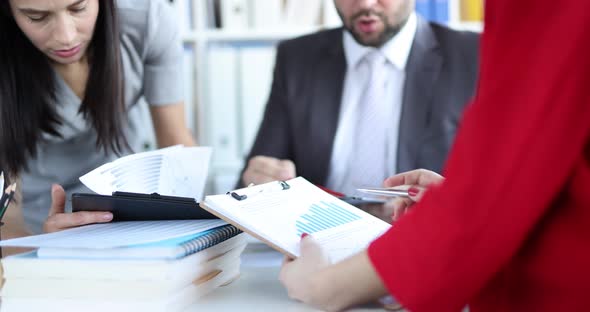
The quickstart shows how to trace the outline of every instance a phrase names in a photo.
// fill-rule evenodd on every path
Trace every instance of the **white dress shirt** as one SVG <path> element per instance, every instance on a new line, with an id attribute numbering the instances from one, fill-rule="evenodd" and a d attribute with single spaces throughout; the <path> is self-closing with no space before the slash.
<path id="1" fill-rule="evenodd" d="M 359 45 L 348 31 L 343 30 L 343 45 L 347 66 L 347 70 L 345 78 L 338 124 L 330 164 L 326 187 L 336 191 L 349 190 L 350 186 L 347 177 L 355 145 L 352 140 L 356 131 L 357 112 L 363 90 L 370 76 L 367 67 L 358 65 L 365 55 L 376 48 Z M 387 59 L 386 68 L 386 81 L 384 96 L 384 100 L 391 104 L 389 110 L 382 112 L 388 116 L 390 121 L 387 126 L 387 143 L 385 157 L 387 172 L 383 174 L 386 177 L 396 173 L 396 166 L 399 126 L 405 77 L 405 69 L 417 28 L 417 19 L 416 14 L 412 13 L 407 22 L 402 28 L 399 33 L 382 46 L 380 50 Z M 381 185 L 381 180 L 376 186 Z"/>

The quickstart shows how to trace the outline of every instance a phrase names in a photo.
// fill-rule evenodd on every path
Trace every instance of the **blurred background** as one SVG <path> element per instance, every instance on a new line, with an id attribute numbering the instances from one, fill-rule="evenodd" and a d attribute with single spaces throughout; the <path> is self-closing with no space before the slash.
<path id="1" fill-rule="evenodd" d="M 222 193 L 234 188 L 248 152 L 256 134 L 271 86 L 276 44 L 280 41 L 314 32 L 323 29 L 341 26 L 341 21 L 334 7 L 333 0 L 161 0 L 169 2 L 175 10 L 182 33 L 184 53 L 185 97 L 187 122 L 199 145 L 214 147 L 205 194 Z M 483 31 L 483 0 L 416 0 L 416 11 L 427 19 L 459 29 Z M 145 145 L 148 150 L 154 146 L 153 140 Z"/>

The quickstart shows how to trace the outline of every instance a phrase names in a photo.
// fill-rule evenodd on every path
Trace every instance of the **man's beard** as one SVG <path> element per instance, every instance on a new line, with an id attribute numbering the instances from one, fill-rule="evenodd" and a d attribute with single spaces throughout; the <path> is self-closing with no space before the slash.
<path id="1" fill-rule="evenodd" d="M 396 25 L 391 24 L 388 17 L 384 13 L 377 12 L 370 10 L 364 10 L 359 12 L 351 17 L 349 23 L 343 23 L 346 30 L 348 30 L 356 41 L 360 44 L 365 46 L 369 46 L 378 48 L 387 42 L 396 35 L 398 34 L 401 29 L 406 23 L 409 18 L 409 16 L 404 19 Z M 383 31 L 375 38 L 368 39 L 363 37 L 359 32 L 355 31 L 354 26 L 357 19 L 363 16 L 371 16 L 371 15 L 376 17 L 383 23 L 384 27 Z M 343 19 L 342 15 L 338 12 L 341 18 Z"/>

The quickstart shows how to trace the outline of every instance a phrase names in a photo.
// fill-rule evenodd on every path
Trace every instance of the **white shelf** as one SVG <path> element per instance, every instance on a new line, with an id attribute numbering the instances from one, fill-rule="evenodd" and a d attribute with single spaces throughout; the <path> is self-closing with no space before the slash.
<path id="1" fill-rule="evenodd" d="M 453 22 L 449 23 L 449 27 L 459 30 L 465 30 L 477 32 L 483 32 L 484 27 L 482 22 L 466 22 L 460 21 L 462 22 Z"/>
<path id="2" fill-rule="evenodd" d="M 200 31 L 190 32 L 183 35 L 183 41 L 187 42 L 208 41 L 273 41 L 296 37 L 299 36 L 315 32 L 321 29 L 321 27 L 307 27 L 293 29 L 295 28 L 272 30 L 258 30 L 254 29 L 236 30 L 227 30 L 219 29 Z"/>
<path id="3" fill-rule="evenodd" d="M 257 41 L 274 41 L 288 39 L 316 32 L 325 28 L 324 27 L 314 26 L 316 27 L 290 28 L 271 30 L 259 30 L 255 29 L 233 30 L 216 29 L 190 32 L 183 34 L 182 38 L 184 42 L 200 42 L 217 41 L 221 42 L 226 41 L 230 42 Z M 479 32 L 483 31 L 483 22 L 460 22 L 450 22 L 449 27 L 460 30 L 465 30 Z"/>

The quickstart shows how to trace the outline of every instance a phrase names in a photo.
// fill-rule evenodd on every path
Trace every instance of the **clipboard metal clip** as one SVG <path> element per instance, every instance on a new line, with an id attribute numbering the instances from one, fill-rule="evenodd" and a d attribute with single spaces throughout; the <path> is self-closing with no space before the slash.
<path id="1" fill-rule="evenodd" d="M 280 184 L 282 188 L 282 190 L 286 190 L 290 189 L 290 185 L 285 181 L 278 181 Z"/>
<path id="2" fill-rule="evenodd" d="M 234 191 L 232 191 L 225 193 L 228 195 L 239 201 L 240 201 L 244 200 L 248 198 L 248 194 L 243 194 L 241 195 Z M 291 186 L 285 181 L 277 181 L 279 184 L 281 188 L 280 190 L 286 190 L 290 189 Z M 268 191 L 271 189 L 263 188 L 257 192 L 253 194 L 249 195 L 251 196 L 262 193 L 266 191 Z M 251 184 L 247 187 L 251 187 L 254 185 L 252 184 Z"/>
<path id="3" fill-rule="evenodd" d="M 228 192 L 227 194 L 231 195 L 233 198 L 239 201 L 241 201 L 247 198 L 247 195 L 240 195 L 235 192 Z"/>

